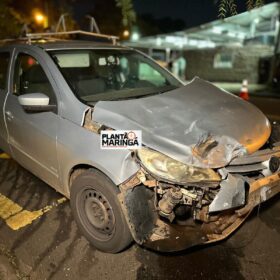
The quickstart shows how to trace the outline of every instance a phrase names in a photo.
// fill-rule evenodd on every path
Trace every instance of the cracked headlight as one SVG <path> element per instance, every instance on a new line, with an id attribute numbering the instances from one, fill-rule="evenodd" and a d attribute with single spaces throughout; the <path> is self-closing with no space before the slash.
<path id="1" fill-rule="evenodd" d="M 216 182 L 221 180 L 220 176 L 212 169 L 205 168 L 201 168 L 190 166 L 175 160 L 163 154 L 147 148 L 143 148 L 138 151 L 138 157 L 142 163 L 143 167 L 156 176 L 171 182 L 184 184 L 184 183 L 207 182 Z"/>

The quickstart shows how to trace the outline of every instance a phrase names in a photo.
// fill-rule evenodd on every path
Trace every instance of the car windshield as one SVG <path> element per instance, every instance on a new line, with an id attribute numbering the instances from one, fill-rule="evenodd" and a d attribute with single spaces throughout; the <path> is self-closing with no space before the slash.
<path id="1" fill-rule="evenodd" d="M 132 50 L 112 49 L 88 49 L 82 50 L 58 50 L 49 52 L 76 96 L 83 102 L 90 105 L 102 100 L 117 100 L 135 98 L 162 93 L 182 86 L 183 85 L 167 71 L 162 68 L 156 63 L 142 54 Z"/>

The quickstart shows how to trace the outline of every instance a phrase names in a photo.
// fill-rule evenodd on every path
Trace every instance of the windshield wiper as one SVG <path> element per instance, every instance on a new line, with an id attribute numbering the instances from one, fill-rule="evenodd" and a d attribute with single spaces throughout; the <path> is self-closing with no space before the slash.
<path id="1" fill-rule="evenodd" d="M 170 86 L 169 85 L 167 89 L 165 86 L 165 89 L 153 92 L 149 92 L 145 93 L 142 92 L 138 94 L 135 94 L 131 96 L 125 96 L 117 98 L 112 99 L 115 101 L 129 99 L 136 99 L 148 96 L 159 95 L 157 94 L 162 94 L 175 89 L 178 88 L 178 87 L 171 85 Z"/>

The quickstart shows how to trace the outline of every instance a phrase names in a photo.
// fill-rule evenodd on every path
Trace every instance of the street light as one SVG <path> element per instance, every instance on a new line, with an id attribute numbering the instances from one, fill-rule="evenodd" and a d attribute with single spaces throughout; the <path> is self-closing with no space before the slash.
<path id="1" fill-rule="evenodd" d="M 35 11 L 34 13 L 34 17 L 35 21 L 38 25 L 43 25 L 45 29 L 48 25 L 48 18 L 43 14 L 39 11 Z"/>
<path id="2" fill-rule="evenodd" d="M 138 41 L 140 37 L 140 34 L 137 32 L 135 30 L 132 34 L 131 39 L 133 41 Z"/>
<path id="3" fill-rule="evenodd" d="M 123 37 L 127 38 L 131 35 L 130 34 L 129 30 L 124 30 L 123 35 Z"/>
<path id="4" fill-rule="evenodd" d="M 35 20 L 38 24 L 42 24 L 43 23 L 45 19 L 44 15 L 40 13 L 37 13 L 33 16 L 35 17 Z"/>

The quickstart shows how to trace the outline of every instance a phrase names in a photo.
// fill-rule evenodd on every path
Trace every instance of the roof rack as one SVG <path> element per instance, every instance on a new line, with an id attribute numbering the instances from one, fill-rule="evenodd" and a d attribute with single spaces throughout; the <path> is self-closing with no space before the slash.
<path id="1" fill-rule="evenodd" d="M 113 45 L 116 45 L 119 38 L 119 37 L 111 35 L 108 35 L 91 32 L 80 30 L 74 30 L 72 31 L 53 32 L 39 33 L 27 33 L 26 36 L 27 39 L 29 44 L 31 44 L 33 39 L 41 39 L 47 37 L 54 37 L 66 35 L 71 35 L 78 34 L 90 36 L 94 37 L 107 39 L 112 41 Z"/>

